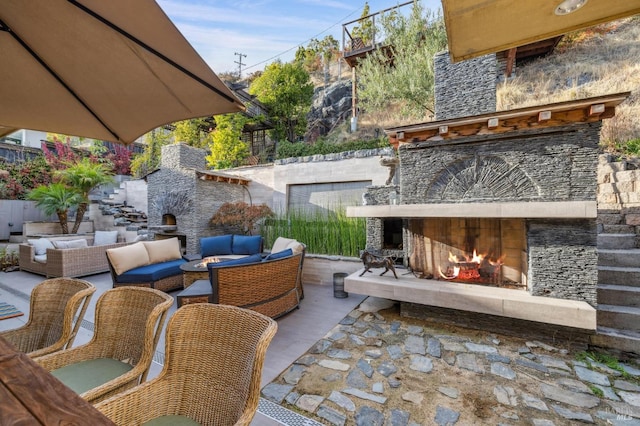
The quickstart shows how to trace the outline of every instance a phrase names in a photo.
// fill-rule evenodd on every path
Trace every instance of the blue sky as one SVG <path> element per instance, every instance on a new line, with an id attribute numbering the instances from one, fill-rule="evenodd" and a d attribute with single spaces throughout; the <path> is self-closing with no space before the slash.
<path id="1" fill-rule="evenodd" d="M 156 0 L 160 6 L 195 49 L 216 73 L 231 71 L 237 72 L 239 57 L 233 53 L 246 54 L 242 58 L 244 74 L 260 70 L 278 58 L 285 62 L 292 60 L 299 45 L 306 46 L 311 38 L 321 39 L 330 34 L 341 43 L 342 37 L 342 24 L 357 19 L 361 16 L 365 1 L 333 0 Z M 387 0 L 369 0 L 370 14 L 407 2 Z M 436 10 L 441 8 L 440 0 L 422 0 L 423 7 Z"/>

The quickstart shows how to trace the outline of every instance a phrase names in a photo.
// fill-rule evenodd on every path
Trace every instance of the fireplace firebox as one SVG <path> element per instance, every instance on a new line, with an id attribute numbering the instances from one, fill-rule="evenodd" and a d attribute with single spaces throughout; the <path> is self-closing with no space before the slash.
<path id="1" fill-rule="evenodd" d="M 526 240 L 525 221 L 521 219 L 467 218 L 432 218 L 423 220 L 413 219 L 409 221 L 408 228 L 414 241 L 412 245 L 416 254 L 410 261 L 412 271 L 422 277 L 445 281 L 494 286 L 506 288 L 526 288 L 526 276 L 527 272 L 526 259 Z M 424 249 L 418 248 L 418 244 L 424 244 Z"/>

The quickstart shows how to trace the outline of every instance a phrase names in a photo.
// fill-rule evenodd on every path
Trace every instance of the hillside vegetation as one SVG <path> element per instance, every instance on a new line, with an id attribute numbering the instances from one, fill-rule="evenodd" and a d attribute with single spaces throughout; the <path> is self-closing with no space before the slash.
<path id="1" fill-rule="evenodd" d="M 636 155 L 640 154 L 640 16 L 605 24 L 575 33 L 567 34 L 551 55 L 523 64 L 517 64 L 514 75 L 497 86 L 497 110 L 505 110 L 629 91 L 631 96 L 616 109 L 616 117 L 604 120 L 601 140 L 604 151 Z M 348 123 L 331 134 L 328 139 L 336 142 L 373 137 L 377 130 L 417 122 L 401 119 L 399 113 L 391 109 L 377 114 L 360 113 L 358 133 L 350 133 Z M 424 121 L 430 120 L 426 115 Z"/>
<path id="2" fill-rule="evenodd" d="M 497 86 L 497 110 L 504 110 L 591 97 L 629 91 L 632 95 L 616 109 L 616 117 L 604 121 L 601 136 L 601 142 L 605 151 L 619 151 L 623 153 L 640 154 L 640 16 L 605 24 L 583 31 L 566 35 L 563 40 L 552 54 L 522 66 L 517 66 L 516 76 Z"/>

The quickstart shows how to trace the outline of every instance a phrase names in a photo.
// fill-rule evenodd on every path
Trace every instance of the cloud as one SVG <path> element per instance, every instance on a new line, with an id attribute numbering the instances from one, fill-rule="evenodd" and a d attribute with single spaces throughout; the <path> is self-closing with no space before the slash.
<path id="1" fill-rule="evenodd" d="M 315 5 L 337 9 L 348 10 L 353 10 L 354 8 L 353 4 L 351 4 L 339 1 L 321 0 L 303 0 L 300 2 L 304 4 Z"/>

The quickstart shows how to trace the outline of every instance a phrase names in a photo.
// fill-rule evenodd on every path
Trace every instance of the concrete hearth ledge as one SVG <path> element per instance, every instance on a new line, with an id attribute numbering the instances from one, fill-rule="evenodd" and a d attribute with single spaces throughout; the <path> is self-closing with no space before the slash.
<path id="1" fill-rule="evenodd" d="M 417 278 L 412 275 L 401 276 L 406 270 L 398 270 L 399 279 L 395 279 L 390 271 L 383 276 L 379 276 L 379 269 L 360 277 L 363 268 L 344 278 L 345 292 L 385 298 L 397 301 L 417 303 L 426 305 L 532 321 L 589 330 L 596 330 L 596 309 L 585 302 L 530 295 L 527 291 L 431 280 Z"/>
<path id="2" fill-rule="evenodd" d="M 418 218 L 441 217 L 466 217 L 489 218 L 564 218 L 587 219 L 597 217 L 597 203 L 593 201 L 563 201 L 559 202 L 511 202 L 477 203 L 404 204 L 396 205 L 348 206 L 346 213 L 348 217 L 411 217 Z"/>

